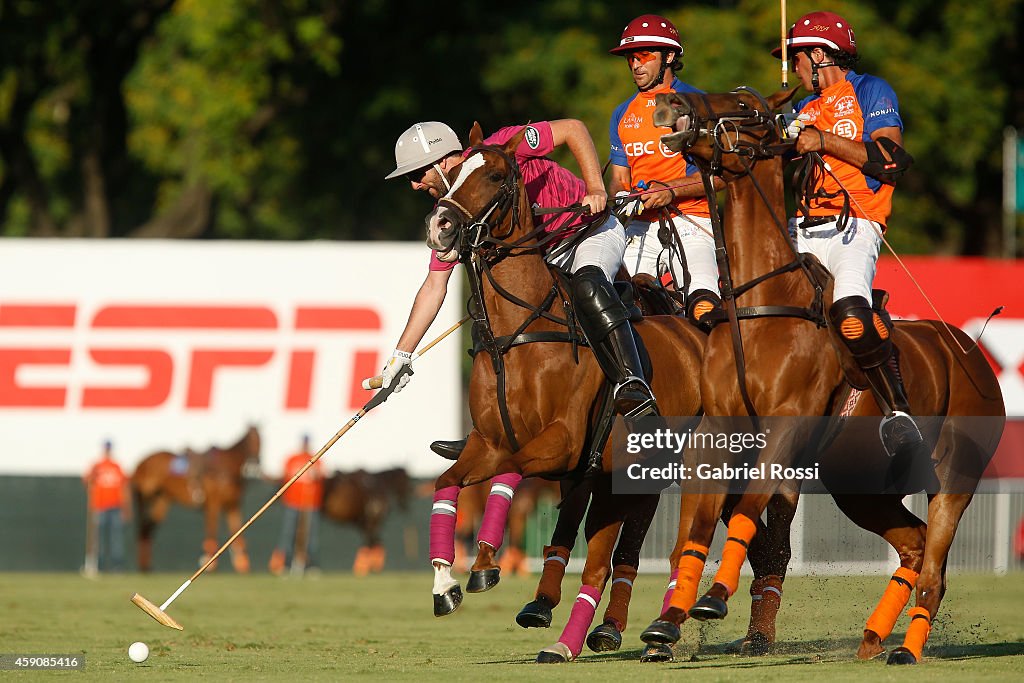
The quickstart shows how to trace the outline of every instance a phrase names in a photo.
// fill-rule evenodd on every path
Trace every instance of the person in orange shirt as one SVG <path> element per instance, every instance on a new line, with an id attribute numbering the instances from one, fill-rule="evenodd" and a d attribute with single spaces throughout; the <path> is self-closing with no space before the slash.
<path id="1" fill-rule="evenodd" d="M 269 571 L 280 576 L 286 568 L 298 574 L 317 565 L 320 511 L 322 505 L 324 473 L 321 463 L 317 460 L 282 496 L 284 517 L 279 541 L 270 559 Z M 282 483 L 288 481 L 312 459 L 313 455 L 310 451 L 309 435 L 304 435 L 301 451 L 290 456 L 286 461 Z"/>
<path id="2" fill-rule="evenodd" d="M 891 457 L 910 453 L 922 443 L 922 436 L 912 416 L 891 338 L 891 322 L 872 310 L 872 285 L 883 234 L 889 217 L 895 181 L 914 161 L 903 148 L 903 127 L 897 96 L 888 82 L 876 76 L 854 72 L 859 53 L 853 28 L 840 14 L 817 10 L 801 17 L 789 30 L 786 42 L 803 87 L 811 93 L 793 108 L 798 117 L 787 127 L 798 154 L 818 153 L 829 167 L 820 172 L 803 202 L 802 217 L 790 220 L 790 231 L 800 252 L 814 254 L 834 277 L 834 294 L 829 313 L 830 323 L 864 373 L 885 415 L 880 426 L 881 441 Z M 782 48 L 775 48 L 773 55 L 780 58 Z"/>
<path id="3" fill-rule="evenodd" d="M 85 574 L 91 575 L 101 570 L 120 571 L 124 570 L 124 523 L 131 519 L 130 495 L 128 490 L 129 480 L 119 465 L 113 460 L 112 444 L 109 440 L 104 442 L 102 458 L 93 465 L 83 477 L 88 496 L 89 532 L 87 542 Z"/>
<path id="4" fill-rule="evenodd" d="M 624 57 L 638 92 L 614 109 L 610 125 L 610 160 L 612 171 L 611 189 L 619 199 L 618 212 L 625 222 L 627 244 L 623 261 L 630 276 L 643 272 L 659 277 L 671 272 L 675 288 L 684 295 L 688 317 L 697 325 L 704 314 L 721 305 L 717 266 L 709 205 L 699 171 L 686 157 L 665 147 L 660 140 L 665 131 L 653 124 L 654 101 L 659 92 L 701 93 L 697 89 L 674 76 L 682 67 L 683 48 L 678 31 L 669 20 L 659 15 L 645 14 L 634 19 L 624 29 L 618 45 L 610 50 L 611 54 Z M 685 262 L 685 270 L 677 254 L 669 254 L 663 247 L 658 233 L 663 219 L 678 235 Z M 714 179 L 716 190 L 724 186 L 720 179 Z M 628 198 L 639 191 L 647 191 L 634 200 Z M 703 329 L 711 329 L 705 321 Z"/>

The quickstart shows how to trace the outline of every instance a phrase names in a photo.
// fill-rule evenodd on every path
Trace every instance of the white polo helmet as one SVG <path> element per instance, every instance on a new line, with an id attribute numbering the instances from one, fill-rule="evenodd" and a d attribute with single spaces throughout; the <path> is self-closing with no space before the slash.
<path id="1" fill-rule="evenodd" d="M 385 178 L 391 179 L 435 163 L 449 154 L 462 151 L 463 147 L 456 133 L 446 124 L 434 121 L 430 121 L 415 124 L 405 131 L 399 138 L 395 146 L 396 169 Z"/>

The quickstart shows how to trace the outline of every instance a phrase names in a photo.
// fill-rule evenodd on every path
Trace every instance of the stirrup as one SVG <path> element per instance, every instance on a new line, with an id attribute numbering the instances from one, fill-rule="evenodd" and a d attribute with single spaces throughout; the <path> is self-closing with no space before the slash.
<path id="1" fill-rule="evenodd" d="M 879 425 L 879 435 L 883 446 L 890 458 L 905 454 L 923 443 L 923 438 L 919 429 L 912 417 L 905 412 L 897 410 L 882 419 Z"/>
<path id="2" fill-rule="evenodd" d="M 613 398 L 616 413 L 627 418 L 633 419 L 660 414 L 652 391 L 644 379 L 634 376 L 630 376 L 614 387 Z"/>

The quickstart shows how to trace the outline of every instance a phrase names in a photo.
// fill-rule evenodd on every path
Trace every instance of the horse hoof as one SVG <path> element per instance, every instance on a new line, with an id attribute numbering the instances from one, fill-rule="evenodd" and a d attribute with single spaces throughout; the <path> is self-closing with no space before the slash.
<path id="1" fill-rule="evenodd" d="M 771 643 L 766 635 L 759 632 L 754 632 L 741 648 L 741 653 L 756 656 L 762 656 L 767 655 L 771 647 Z"/>
<path id="2" fill-rule="evenodd" d="M 552 621 L 552 606 L 549 600 L 542 596 L 524 606 L 517 616 L 516 621 L 522 628 L 549 628 Z"/>
<path id="3" fill-rule="evenodd" d="M 692 606 L 688 612 L 689 616 L 701 621 L 712 619 L 722 619 L 728 614 L 728 610 L 726 602 L 719 598 L 710 595 L 706 595 L 701 598 Z"/>
<path id="4" fill-rule="evenodd" d="M 641 640 L 650 645 L 672 645 L 679 641 L 681 634 L 679 626 L 670 622 L 659 620 L 655 620 L 641 633 Z"/>
<path id="5" fill-rule="evenodd" d="M 900 647 L 893 650 L 890 654 L 887 661 L 887 665 L 913 665 L 918 663 L 918 661 L 914 654 L 910 652 L 907 648 Z"/>
<path id="6" fill-rule="evenodd" d="M 723 653 L 728 654 L 740 654 L 744 652 L 749 645 L 749 641 L 745 637 L 732 641 L 731 641 L 722 646 Z"/>
<path id="7" fill-rule="evenodd" d="M 467 582 L 466 591 L 470 593 L 480 593 L 488 591 L 497 585 L 500 579 L 500 568 L 491 568 L 482 570 L 471 570 L 469 578 Z"/>
<path id="8" fill-rule="evenodd" d="M 439 617 L 448 615 L 454 612 L 461 604 L 463 600 L 463 594 L 461 589 L 457 584 L 442 594 L 433 594 L 434 616 Z"/>
<path id="9" fill-rule="evenodd" d="M 665 644 L 652 644 L 647 645 L 641 653 L 639 661 L 642 663 L 657 663 L 670 662 L 674 661 L 674 656 L 671 647 Z"/>
<path id="10" fill-rule="evenodd" d="M 616 651 L 620 648 L 622 641 L 622 637 L 620 632 L 612 623 L 606 622 L 593 629 L 587 637 L 586 642 L 587 647 L 595 653 Z"/>
<path id="11" fill-rule="evenodd" d="M 572 653 L 566 645 L 557 641 L 554 645 L 539 652 L 536 659 L 536 663 L 545 664 L 557 664 L 566 663 L 573 658 Z"/>

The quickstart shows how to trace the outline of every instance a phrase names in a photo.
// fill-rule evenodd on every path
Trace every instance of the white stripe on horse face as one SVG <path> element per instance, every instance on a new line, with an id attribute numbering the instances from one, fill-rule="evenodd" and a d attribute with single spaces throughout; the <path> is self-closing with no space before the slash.
<path id="1" fill-rule="evenodd" d="M 460 166 L 460 171 L 457 179 L 448 192 L 444 197 L 451 197 L 472 174 L 478 169 L 484 166 L 486 162 L 482 153 L 477 153 L 466 159 Z"/>

